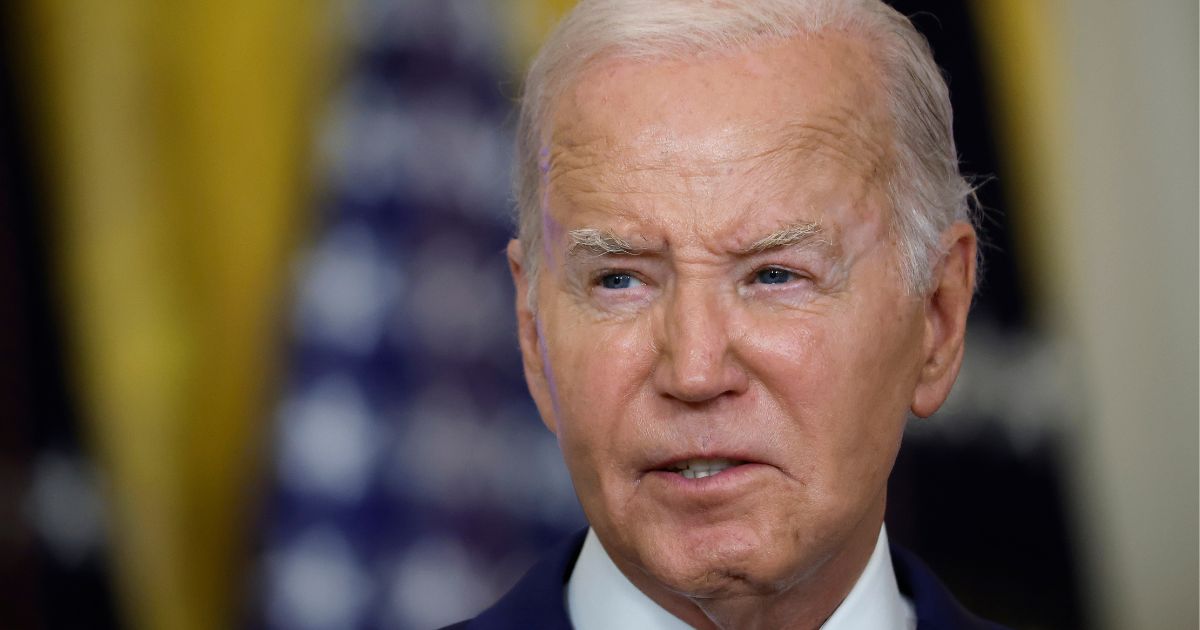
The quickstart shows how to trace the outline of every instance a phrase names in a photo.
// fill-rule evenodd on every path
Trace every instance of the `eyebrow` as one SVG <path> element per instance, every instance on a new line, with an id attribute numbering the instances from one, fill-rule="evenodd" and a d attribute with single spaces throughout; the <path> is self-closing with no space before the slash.
<path id="1" fill-rule="evenodd" d="M 568 231 L 569 244 L 567 253 L 569 257 L 583 253 L 587 253 L 598 256 L 615 255 L 636 256 L 648 253 L 649 249 L 635 246 L 625 239 L 611 232 L 595 228 L 583 228 Z"/>
<path id="2" fill-rule="evenodd" d="M 745 256 L 795 246 L 810 246 L 818 249 L 829 250 L 833 248 L 833 242 L 829 239 L 827 230 L 818 223 L 812 222 L 802 222 L 779 229 L 756 240 L 748 246 L 736 250 L 736 255 Z M 581 228 L 568 231 L 569 244 L 567 255 L 573 257 L 583 254 L 589 254 L 595 256 L 637 256 L 652 252 L 661 251 L 661 248 L 649 248 L 635 246 L 626 239 L 606 230 L 595 228 Z"/>
<path id="3" fill-rule="evenodd" d="M 812 246 L 819 249 L 829 249 L 833 248 L 833 242 L 829 237 L 826 229 L 816 222 L 802 222 L 779 229 L 757 240 L 748 246 L 737 251 L 741 255 L 747 255 L 799 245 Z"/>

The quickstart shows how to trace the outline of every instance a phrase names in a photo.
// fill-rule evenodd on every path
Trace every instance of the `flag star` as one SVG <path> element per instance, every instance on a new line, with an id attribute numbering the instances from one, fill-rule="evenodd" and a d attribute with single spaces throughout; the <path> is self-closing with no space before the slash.
<path id="1" fill-rule="evenodd" d="M 483 609 L 496 595 L 486 579 L 487 572 L 473 561 L 470 553 L 456 540 L 440 536 L 431 536 L 416 540 L 394 567 L 388 591 L 388 606 L 392 618 L 400 627 L 435 628 L 475 615 Z"/>
<path id="2" fill-rule="evenodd" d="M 323 377 L 313 387 L 294 399 L 285 402 L 282 411 L 282 446 L 279 458 L 284 483 L 293 490 L 320 495 L 341 502 L 352 502 L 364 495 L 375 460 L 377 427 L 368 406 L 355 382 L 344 374 Z"/>
<path id="3" fill-rule="evenodd" d="M 271 627 L 301 630 L 330 630 L 354 627 L 364 614 L 369 597 L 370 581 L 344 537 L 334 528 L 319 526 L 304 533 L 268 561 L 271 589 L 268 595 L 267 607 Z"/>
<path id="4" fill-rule="evenodd" d="M 338 228 L 321 242 L 313 253 L 304 271 L 300 290 L 299 326 L 302 336 L 353 354 L 365 354 L 374 348 L 382 334 L 387 314 L 400 290 L 403 278 L 397 269 L 384 260 L 374 235 L 365 225 L 354 224 Z"/>

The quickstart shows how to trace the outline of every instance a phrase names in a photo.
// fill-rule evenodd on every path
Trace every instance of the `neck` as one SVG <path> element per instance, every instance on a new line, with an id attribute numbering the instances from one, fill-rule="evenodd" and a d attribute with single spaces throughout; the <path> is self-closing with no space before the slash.
<path id="1" fill-rule="evenodd" d="M 636 587 L 669 612 L 695 628 L 703 630 L 729 629 L 746 630 L 762 628 L 816 630 L 833 614 L 862 574 L 876 545 L 883 519 L 883 504 L 882 500 L 855 528 L 845 544 L 818 566 L 810 569 L 801 577 L 783 587 L 749 595 L 709 598 L 690 597 L 668 589 L 642 571 L 617 561 L 618 566 Z"/>

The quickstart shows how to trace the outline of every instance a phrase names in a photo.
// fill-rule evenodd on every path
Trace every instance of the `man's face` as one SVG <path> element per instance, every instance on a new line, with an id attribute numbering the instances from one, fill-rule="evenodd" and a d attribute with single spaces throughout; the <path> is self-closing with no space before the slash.
<path id="1" fill-rule="evenodd" d="M 886 484 L 909 408 L 938 406 L 949 386 L 926 392 L 938 322 L 930 320 L 928 297 L 910 295 L 902 279 L 882 181 L 892 159 L 889 120 L 876 72 L 861 41 L 824 35 L 749 53 L 661 63 L 608 62 L 592 67 L 558 103 L 545 153 L 543 269 L 538 279 L 536 311 L 519 308 L 527 378 L 544 420 L 557 435 L 586 515 L 612 557 L 636 583 L 647 577 L 671 591 L 694 597 L 765 593 L 807 578 L 852 545 L 872 546 L 883 512 Z M 527 291 L 516 244 L 510 249 L 522 304 Z"/>

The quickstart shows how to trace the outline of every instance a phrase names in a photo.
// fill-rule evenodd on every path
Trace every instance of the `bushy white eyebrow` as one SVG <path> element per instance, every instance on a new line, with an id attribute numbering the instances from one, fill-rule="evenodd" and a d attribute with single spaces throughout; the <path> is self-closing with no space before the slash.
<path id="1" fill-rule="evenodd" d="M 825 230 L 819 223 L 805 222 L 792 225 L 775 231 L 759 239 L 738 253 L 750 254 L 802 244 L 814 245 L 823 248 L 830 248 L 834 244 L 828 237 Z"/>
<path id="2" fill-rule="evenodd" d="M 610 232 L 595 228 L 582 228 L 569 231 L 568 235 L 570 242 L 568 249 L 568 256 L 582 251 L 597 255 L 623 255 L 634 256 L 645 253 L 646 249 L 633 246 L 630 242 Z"/>
<path id="3" fill-rule="evenodd" d="M 748 246 L 737 251 L 738 255 L 749 255 L 782 248 L 799 245 L 813 246 L 822 249 L 831 249 L 833 244 L 826 231 L 819 223 L 805 222 L 784 227 L 758 239 Z M 615 255 L 636 256 L 648 253 L 649 249 L 636 246 L 625 239 L 611 232 L 596 228 L 580 228 L 568 232 L 569 243 L 568 256 L 586 253 L 597 256 Z"/>

